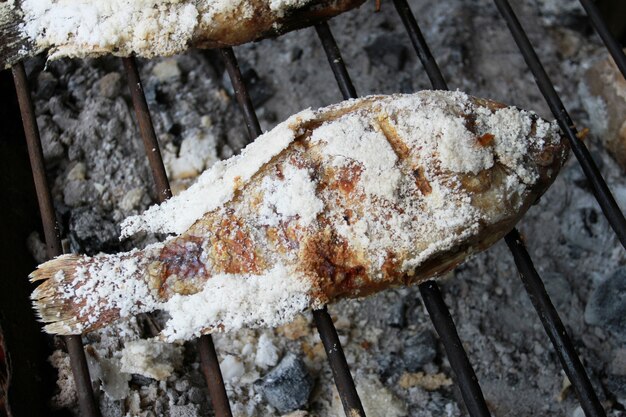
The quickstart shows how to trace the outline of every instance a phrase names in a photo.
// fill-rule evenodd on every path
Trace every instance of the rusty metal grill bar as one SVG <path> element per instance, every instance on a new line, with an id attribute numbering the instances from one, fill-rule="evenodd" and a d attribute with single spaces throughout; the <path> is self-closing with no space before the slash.
<path id="1" fill-rule="evenodd" d="M 253 104 L 244 82 L 233 48 L 228 47 L 220 49 L 220 53 L 231 81 L 238 104 L 243 114 L 248 131 L 250 140 L 253 140 L 257 137 L 262 134 L 262 132 Z"/>
<path id="2" fill-rule="evenodd" d="M 133 56 L 122 59 L 126 74 L 132 101 L 139 127 L 141 136 L 155 184 L 157 200 L 160 203 L 166 200 L 172 196 L 170 187 L 153 124 L 149 109 L 146 101 L 135 58 Z"/>
<path id="3" fill-rule="evenodd" d="M 315 29 L 321 42 L 327 56 L 328 61 L 344 99 L 357 98 L 357 93 L 349 75 L 338 46 L 327 22 L 323 22 L 315 25 Z"/>
<path id="4" fill-rule="evenodd" d="M 535 79 L 537 84 L 559 125 L 569 140 L 572 150 L 579 162 L 590 184 L 596 199 L 614 231 L 617 235 L 622 245 L 626 248 L 626 220 L 588 150 L 584 143 L 579 139 L 577 130 L 562 102 L 555 90 L 553 85 L 538 57 L 524 30 L 507 0 L 493 0 L 507 24 L 511 33 Z"/>
<path id="5" fill-rule="evenodd" d="M 573 386 L 586 416 L 600 417 L 605 415 L 595 392 L 566 331 L 549 297 L 517 230 L 513 229 L 505 238 L 508 245 L 513 255 L 522 280 L 549 337 Z M 429 57 L 434 66 L 425 67 L 431 81 L 436 80 L 441 76 L 441 72 L 433 58 L 408 5 L 405 0 L 393 0 L 412 40 L 416 39 L 414 45 L 420 58 Z"/>
<path id="6" fill-rule="evenodd" d="M 580 0 L 580 2 L 586 11 L 592 24 L 602 39 L 622 74 L 626 79 L 626 55 L 623 50 L 622 47 L 611 33 L 606 23 L 602 17 L 598 8 L 592 0 Z"/>
<path id="7" fill-rule="evenodd" d="M 130 57 L 122 59 L 127 76 L 132 99 L 146 153 L 155 183 L 158 201 L 163 202 L 172 196 L 170 187 L 148 106 L 146 101 L 135 58 Z M 203 335 L 198 339 L 197 346 L 200 357 L 202 370 L 206 380 L 210 398 L 216 415 L 220 417 L 231 417 L 232 415 L 217 356 L 211 335 Z"/>
<path id="8" fill-rule="evenodd" d="M 471 417 L 486 417 L 490 416 L 483 394 L 470 362 L 460 340 L 450 313 L 445 304 L 437 283 L 432 280 L 419 285 L 419 289 L 434 326 L 441 339 L 456 377 L 462 396 Z M 348 95 L 350 90 L 344 86 L 353 86 L 338 47 L 327 23 L 316 24 L 316 29 L 326 53 L 334 74 L 345 99 L 356 98 L 356 92 L 353 97 Z"/>
<path id="9" fill-rule="evenodd" d="M 317 329 L 324 346 L 342 404 L 348 417 L 356 416 L 361 417 L 365 416 L 362 406 L 334 325 L 330 316 L 325 308 L 314 310 L 313 314 Z M 248 126 L 259 126 L 256 114 L 240 72 L 236 57 L 232 48 L 225 48 L 220 51 L 234 88 L 238 103 L 242 108 L 242 112 Z M 261 132 L 260 126 L 258 129 L 249 129 L 251 141 L 255 139 Z"/>
<path id="10" fill-rule="evenodd" d="M 596 198 L 623 246 L 626 246 L 626 221 L 585 146 L 579 138 L 572 122 L 517 18 L 506 0 L 494 0 L 558 122 L 570 141 L 572 148 L 593 188 Z M 514 229 L 505 238 L 514 258 L 524 284 L 587 416 L 601 417 L 605 414 L 562 323 L 524 246 L 518 232 Z M 489 416 L 481 390 L 436 283 L 430 281 L 419 286 L 421 293 L 434 325 L 443 342 L 471 416 Z M 24 68 L 20 62 L 12 69 L 25 131 L 43 224 L 48 257 L 59 256 L 62 252 L 54 210 L 46 178 L 40 139 Z M 145 98 L 133 58 L 124 58 L 124 65 L 128 74 L 132 98 L 151 169 L 157 185 L 159 202 L 167 199 L 171 193 Z M 346 411 L 364 413 L 332 321 L 325 308 L 313 312 Z M 81 415 L 96 417 L 100 415 L 91 386 L 86 360 L 80 335 L 64 337 L 68 350 L 76 383 Z M 232 416 L 211 336 L 204 336 L 198 343 L 203 369 L 217 416 Z M 394 0 L 394 4 L 434 88 L 447 90 L 447 85 L 430 51 L 406 0 Z M 257 117 L 242 79 L 232 47 L 221 51 L 251 138 L 258 136 L 261 132 Z M 315 25 L 344 98 L 355 98 L 356 93 L 328 25 L 324 23 Z M 589 0 L 581 0 L 594 26 L 603 39 L 621 71 L 625 74 L 626 58 L 615 40 L 611 36 L 595 5 Z"/>
<path id="11" fill-rule="evenodd" d="M 47 258 L 51 259 L 63 253 L 55 212 L 49 187 L 47 182 L 42 147 L 34 109 L 23 64 L 20 62 L 13 67 L 12 71 L 20 108 L 28 150 L 45 237 Z M 81 415 L 89 417 L 100 417 L 100 412 L 92 390 L 91 381 L 81 338 L 80 336 L 64 336 L 64 340 L 70 357 L 71 366 L 77 389 L 77 394 Z"/>
<path id="12" fill-rule="evenodd" d="M 556 350 L 562 365 L 578 397 L 585 415 L 589 417 L 602 417 L 606 415 L 581 362 L 577 355 L 573 344 L 567 333 L 565 328 L 545 289 L 543 282 L 533 265 L 532 261 L 522 241 L 518 231 L 514 229 L 504 238 L 512 253 L 523 283 L 549 337 Z"/>

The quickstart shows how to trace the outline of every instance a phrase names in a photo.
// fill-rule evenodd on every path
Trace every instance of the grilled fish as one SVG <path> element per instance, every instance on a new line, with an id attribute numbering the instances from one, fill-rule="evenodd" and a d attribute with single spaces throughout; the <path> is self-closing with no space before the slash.
<path id="1" fill-rule="evenodd" d="M 128 253 L 92 256 L 64 255 L 43 264 L 31 274 L 32 281 L 44 281 L 32 294 L 35 307 L 49 333 L 72 334 L 91 331 L 122 317 L 155 310 L 165 311 L 170 317 L 161 335 L 166 340 L 190 339 L 201 334 L 257 326 L 275 326 L 290 320 L 300 311 L 346 297 L 362 297 L 392 286 L 411 285 L 448 272 L 470 255 L 485 249 L 505 235 L 554 180 L 569 150 L 555 123 L 550 123 L 529 112 L 457 92 L 425 91 L 410 95 L 371 96 L 296 114 L 245 148 L 241 154 L 211 167 L 188 190 L 123 222 L 122 233 L 125 237 L 142 231 L 170 234 L 166 240 Z"/>
<path id="2" fill-rule="evenodd" d="M 141 57 L 169 56 L 182 52 L 190 47 L 209 48 L 232 46 L 260 39 L 274 36 L 324 20 L 362 4 L 365 0 L 132 0 L 8 0 L 0 3 L 0 69 L 11 66 L 21 59 L 47 50 L 51 59 L 62 57 L 90 57 L 108 54 L 127 56 L 134 54 Z"/>

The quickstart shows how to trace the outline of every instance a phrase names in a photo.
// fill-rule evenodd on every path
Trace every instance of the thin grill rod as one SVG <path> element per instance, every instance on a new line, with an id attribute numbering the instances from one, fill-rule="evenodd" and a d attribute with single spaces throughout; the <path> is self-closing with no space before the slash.
<path id="1" fill-rule="evenodd" d="M 357 92 L 351 80 L 337 44 L 331 32 L 327 22 L 323 22 L 315 25 L 316 31 L 324 49 L 329 63 L 344 99 L 357 98 Z"/>
<path id="2" fill-rule="evenodd" d="M 622 74 L 625 79 L 626 77 L 626 57 L 621 46 L 611 33 L 593 0 L 580 0 L 588 15 L 592 24 L 602 39 Z"/>
<path id="3" fill-rule="evenodd" d="M 42 147 L 34 109 L 23 64 L 20 62 L 13 67 L 12 71 L 22 118 L 34 182 L 45 235 L 47 257 L 50 259 L 63 254 L 60 236 L 50 190 L 47 182 Z M 64 340 L 69 354 L 72 371 L 75 381 L 79 406 L 81 415 L 91 417 L 97 417 L 101 415 L 93 394 L 90 376 L 82 343 L 81 336 L 64 336 Z"/>
<path id="4" fill-rule="evenodd" d="M 599 404 L 597 397 L 591 386 L 583 366 L 573 366 L 580 363 L 575 351 L 569 348 L 573 345 L 563 327 L 557 312 L 552 305 L 541 280 L 533 265 L 532 261 L 519 237 L 519 232 L 515 229 L 505 237 L 507 243 L 516 242 L 515 246 L 509 245 L 527 290 L 547 331 L 557 353 L 561 359 L 564 368 L 568 366 L 570 371 L 566 370 L 573 384 L 581 402 L 585 401 L 589 404 Z M 412 13 L 408 7 L 397 8 L 399 13 Z M 416 27 L 407 27 L 408 31 L 419 30 L 417 23 L 412 19 Z M 426 43 L 415 46 L 427 49 Z M 532 271 L 532 273 L 526 273 L 525 276 L 531 278 L 524 278 L 524 271 Z M 603 416 L 603 414 L 587 414 L 591 416 Z M 534 299 L 543 301 L 536 304 Z M 403 17 L 402 21 L 412 21 Z M 532 282 L 532 288 L 526 282 Z M 563 329 L 562 331 L 554 331 L 554 329 Z M 399 3 L 405 0 L 394 0 Z M 534 294 L 531 295 L 531 288 Z M 556 339 L 551 336 L 554 335 Z"/>
<path id="5" fill-rule="evenodd" d="M 150 114 L 134 57 L 122 58 L 126 72 L 134 108 L 137 116 L 141 135 L 154 179 L 157 191 L 156 195 L 159 202 L 167 200 L 172 194 Z M 197 346 L 200 356 L 202 369 L 206 380 L 210 398 L 216 415 L 220 417 L 232 417 L 229 403 L 214 346 L 210 335 L 203 335 L 198 341 Z"/>
<path id="6" fill-rule="evenodd" d="M 434 326 L 444 345 L 452 368 L 456 376 L 461 393 L 469 413 L 473 417 L 485 417 L 490 416 L 479 383 L 458 335 L 453 321 L 437 285 L 434 281 L 429 281 L 420 285 L 419 288 Z M 329 56 L 329 63 L 333 66 L 344 66 L 343 70 L 332 70 L 336 74 L 340 74 L 348 80 L 342 80 L 339 84 L 351 85 L 347 70 L 342 59 L 331 58 L 331 53 L 339 53 L 336 43 L 326 23 L 324 23 L 325 29 L 317 31 L 320 36 L 330 37 L 322 42 L 324 46 L 329 45 L 333 47 L 326 51 Z M 426 46 L 423 56 L 431 55 Z M 438 69 L 435 62 L 434 69 Z M 442 77 L 438 78 L 443 81 Z"/>
<path id="7" fill-rule="evenodd" d="M 156 187 L 157 193 L 157 201 L 160 203 L 166 200 L 172 196 L 171 190 L 153 125 L 149 109 L 146 101 L 138 71 L 135 58 L 132 56 L 123 58 L 122 59 L 126 73 L 133 104 L 145 150 L 148 158 L 149 164 Z"/>
<path id="8" fill-rule="evenodd" d="M 504 18 L 527 64 L 533 73 L 538 86 L 563 131 L 569 140 L 572 149 L 590 183 L 595 196 L 601 208 L 623 246 L 626 248 L 626 220 L 584 143 L 578 138 L 575 126 L 553 86 L 526 34 L 507 0 L 493 0 Z"/>
<path id="9" fill-rule="evenodd" d="M 336 331 L 326 307 L 322 309 L 313 311 L 314 318 L 324 345 L 334 378 L 346 416 L 352 417 L 353 415 L 366 416 L 346 359 Z M 351 80 L 337 44 L 327 22 L 322 22 L 315 25 L 315 27 L 340 90 L 344 99 L 357 98 L 356 90 Z"/>
<path id="10" fill-rule="evenodd" d="M 232 84 L 238 104 L 244 116 L 250 139 L 253 140 L 257 137 L 262 134 L 261 128 L 249 94 L 244 82 L 237 60 L 231 47 L 220 49 L 221 55 Z"/>
<path id="11" fill-rule="evenodd" d="M 403 23 L 416 52 L 425 70 L 434 89 L 443 90 L 448 90 L 448 87 L 439 67 L 434 58 L 426 42 L 414 16 L 406 0 L 394 0 L 394 5 Z"/>
<path id="12" fill-rule="evenodd" d="M 333 376 L 345 413 L 347 417 L 365 417 L 365 412 L 358 394 L 336 330 L 325 305 L 323 309 L 313 310 L 313 316 L 321 338 L 332 370 Z"/>
<path id="13" fill-rule="evenodd" d="M 325 307 L 322 309 L 312 311 L 320 337 L 323 343 L 334 378 L 337 389 L 347 414 L 350 417 L 355 416 L 364 417 L 365 415 L 359 398 L 342 348 L 335 328 L 331 318 Z M 235 88 L 235 94 L 247 94 L 247 90 L 241 76 L 239 71 L 228 72 L 234 87 L 236 84 L 241 88 Z M 244 118 L 253 117 L 256 121 L 256 114 L 251 102 L 243 97 L 238 99 L 238 103 L 248 106 L 243 112 Z M 232 61 L 226 64 L 227 70 L 232 69 L 238 69 L 235 53 L 222 53 L 222 58 L 226 61 Z M 254 124 L 254 120 L 247 120 L 246 122 L 249 126 Z M 250 138 L 253 140 L 259 135 L 253 134 Z M 257 133 L 261 133 L 260 127 Z"/>
<path id="14" fill-rule="evenodd" d="M 575 349 L 558 314 L 546 292 L 544 285 L 535 268 L 517 230 L 513 230 L 504 238 L 512 253 L 516 264 L 519 270 L 521 279 L 549 337 L 555 347 L 562 365 L 579 399 L 581 406 L 587 417 L 606 417 L 605 412 L 592 386 L 584 368 L 576 353 Z"/>
<path id="15" fill-rule="evenodd" d="M 491 415 L 488 409 L 479 383 L 456 330 L 454 322 L 442 296 L 440 289 L 435 281 L 430 280 L 418 286 L 423 300 L 435 328 L 444 345 L 451 367 L 456 375 L 461 393 L 470 416 L 488 417 Z"/>
<path id="16" fill-rule="evenodd" d="M 221 371 L 215 347 L 211 335 L 204 335 L 199 338 L 197 347 L 199 351 L 201 362 L 201 367 L 209 390 L 209 394 L 216 416 L 221 417 L 232 417 L 232 414 Z"/>

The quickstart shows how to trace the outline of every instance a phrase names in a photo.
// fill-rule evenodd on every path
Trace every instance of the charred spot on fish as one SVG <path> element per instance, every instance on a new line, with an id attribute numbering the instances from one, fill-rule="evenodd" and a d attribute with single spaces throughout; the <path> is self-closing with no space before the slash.
<path id="1" fill-rule="evenodd" d="M 491 144 L 495 137 L 492 133 L 486 133 L 482 135 L 477 137 L 477 140 L 480 145 L 484 147 L 488 146 Z"/>
<path id="2" fill-rule="evenodd" d="M 399 273 L 400 268 L 400 264 L 398 258 L 394 252 L 388 250 L 384 262 L 381 268 L 385 280 L 391 281 L 398 282 L 399 278 L 403 276 L 403 274 Z"/>
<path id="3" fill-rule="evenodd" d="M 203 254 L 202 239 L 193 236 L 189 236 L 184 239 L 175 239 L 164 247 L 159 254 L 160 272 L 162 276 L 166 278 L 163 282 L 167 281 L 167 277 L 175 276 L 180 280 L 188 280 L 197 277 L 205 277 L 207 274 L 205 263 L 201 260 Z"/>
<path id="4" fill-rule="evenodd" d="M 351 220 L 353 215 L 353 211 L 350 209 L 346 209 L 344 212 L 343 218 L 347 225 L 351 225 Z"/>
<path id="5" fill-rule="evenodd" d="M 472 114 L 463 114 L 462 116 L 464 120 L 464 124 L 467 130 L 473 134 L 477 134 L 476 127 L 477 126 L 476 119 L 476 115 Z"/>
<path id="6" fill-rule="evenodd" d="M 386 114 L 382 114 L 377 117 L 378 125 L 399 160 L 404 160 L 410 155 L 410 150 L 398 133 L 396 129 L 391 122 L 390 118 Z"/>
<path id="7" fill-rule="evenodd" d="M 212 239 L 212 248 L 216 260 L 215 264 L 219 267 L 219 272 L 234 274 L 258 274 L 263 267 L 261 259 L 257 255 L 256 248 L 248 232 L 240 219 L 233 215 L 228 215 L 223 218 L 214 239 Z"/>
<path id="8" fill-rule="evenodd" d="M 347 195 L 352 194 L 358 183 L 362 172 L 361 166 L 355 163 L 345 167 L 341 167 L 336 170 L 335 175 L 336 181 L 331 186 L 340 190 Z"/>
<path id="9" fill-rule="evenodd" d="M 280 165 L 277 165 L 276 168 L 276 175 L 278 179 L 283 180 L 285 179 L 284 175 L 282 171 L 282 169 Z"/>
<path id="10" fill-rule="evenodd" d="M 370 279 L 365 266 L 361 264 L 345 240 L 333 236 L 328 231 L 307 242 L 304 254 L 304 261 L 308 265 L 308 269 L 314 273 L 322 297 L 332 299 L 344 295 L 357 293 L 368 286 Z"/>
<path id="11" fill-rule="evenodd" d="M 425 196 L 429 195 L 432 191 L 432 188 L 430 184 L 425 175 L 425 171 L 423 167 L 419 167 L 413 171 L 413 175 L 415 179 L 415 183 L 417 187 L 421 192 Z"/>

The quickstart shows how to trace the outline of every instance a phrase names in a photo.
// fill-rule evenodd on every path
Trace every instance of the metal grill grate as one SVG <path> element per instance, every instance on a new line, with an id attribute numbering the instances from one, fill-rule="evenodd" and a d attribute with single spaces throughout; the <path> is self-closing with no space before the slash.
<path id="1" fill-rule="evenodd" d="M 604 416 L 605 414 L 561 321 L 548 295 L 517 230 L 513 230 L 505 239 L 512 253 L 525 287 L 581 403 L 586 416 Z M 494 0 L 509 28 L 550 107 L 564 132 L 567 136 L 602 209 L 622 244 L 626 247 L 626 221 L 582 141 L 577 136 L 576 129 L 507 0 Z M 436 283 L 430 281 L 420 285 L 420 291 L 434 326 L 443 343 L 470 416 L 490 416 L 475 374 L 459 339 L 454 323 Z M 48 257 L 54 257 L 62 253 L 61 245 L 49 188 L 46 180 L 41 143 L 23 65 L 19 63 L 13 68 L 13 72 L 44 229 Z M 155 182 L 159 201 L 169 198 L 171 193 L 134 58 L 123 58 L 124 64 L 142 137 Z M 314 311 L 314 318 L 324 345 L 346 415 L 365 415 L 332 321 L 326 309 Z M 211 336 L 204 336 L 198 342 L 202 366 L 216 416 L 232 416 Z M 420 60 L 434 88 L 447 90 L 447 85 L 430 51 L 406 0 L 394 0 L 394 4 Z M 77 388 L 81 415 L 92 417 L 100 415 L 92 390 L 85 357 L 80 336 L 64 337 L 69 353 Z M 251 138 L 256 138 L 261 132 L 260 126 L 237 64 L 233 49 L 225 48 L 220 51 L 229 74 Z M 339 49 L 326 22 L 315 26 L 344 99 L 356 97 L 356 91 L 350 79 Z M 591 0 L 580 0 L 624 75 L 626 72 L 626 58 L 615 40 L 610 36 L 608 29 Z"/>

